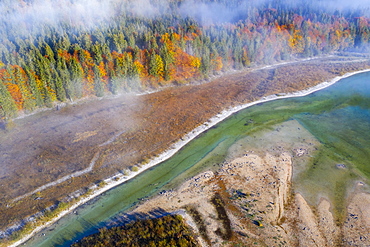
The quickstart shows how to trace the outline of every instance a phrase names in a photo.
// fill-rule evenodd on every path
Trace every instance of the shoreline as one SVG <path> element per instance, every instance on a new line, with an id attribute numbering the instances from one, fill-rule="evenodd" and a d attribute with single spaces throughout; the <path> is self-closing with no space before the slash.
<path id="1" fill-rule="evenodd" d="M 342 76 L 338 76 L 329 81 L 323 82 L 313 87 L 292 93 L 282 94 L 281 95 L 277 94 L 266 96 L 259 100 L 227 109 L 216 115 L 201 125 L 195 128 L 157 157 L 151 160 L 146 165 L 141 165 L 137 172 L 132 172 L 128 175 L 115 175 L 103 181 L 108 184 L 96 190 L 96 187 L 91 187 L 91 189 L 95 190 L 92 194 L 70 206 L 67 210 L 62 211 L 59 215 L 50 221 L 34 229 L 31 233 L 9 246 L 18 246 L 28 240 L 41 230 L 51 225 L 80 206 L 103 193 L 133 178 L 148 169 L 168 159 L 178 152 L 183 147 L 200 134 L 222 121 L 233 114 L 241 110 L 257 104 L 279 99 L 298 97 L 302 97 L 310 94 L 330 86 L 342 79 L 358 74 L 363 73 L 370 72 L 370 69 L 369 69 L 347 73 Z M 265 66 L 258 69 L 264 69 L 279 65 L 280 64 Z"/>
<path id="2" fill-rule="evenodd" d="M 213 79 L 217 80 L 217 78 L 229 75 L 231 76 L 238 72 L 243 74 L 247 74 L 260 71 L 275 69 L 281 66 L 283 67 L 286 65 L 303 63 L 309 61 L 325 59 L 329 58 L 336 57 L 335 55 L 330 55 L 326 56 L 313 57 L 302 59 L 297 59 L 289 61 L 280 62 L 268 65 L 257 65 L 253 67 L 239 71 L 233 70 L 214 76 L 212 80 L 211 79 L 204 83 L 201 81 L 196 81 L 193 83 L 182 86 L 202 85 L 212 81 Z M 40 186 L 36 188 L 32 191 L 25 194 L 19 196 L 11 200 L 10 203 L 14 203 L 24 198 L 59 184 L 68 180 L 72 177 L 79 177 L 83 174 L 91 172 L 91 165 L 86 168 L 76 172 L 68 174 L 60 178 L 55 181 Z M 106 99 L 112 99 L 120 97 L 125 94 L 120 94 L 118 95 L 109 95 L 102 97 L 86 97 L 75 101 L 71 103 L 66 103 L 56 104 L 62 108 L 74 105 L 83 104 L 91 102 L 98 101 Z M 132 94 L 134 96 L 140 96 L 147 95 L 162 91 L 167 88 L 171 88 L 175 86 L 165 86 L 160 90 L 148 91 L 140 93 Z M 52 111 L 56 108 L 45 108 L 43 109 L 39 109 L 40 111 L 37 110 L 33 113 L 27 114 L 13 119 L 16 120 L 49 110 Z M 171 141 L 172 145 L 187 134 L 192 132 L 194 129 L 188 129 L 189 132 L 185 132 L 180 136 L 176 139 Z M 269 97 L 279 96 L 280 97 L 287 94 L 283 93 L 276 93 L 275 91 L 276 95 L 271 95 L 263 97 L 262 99 L 265 99 Z M 117 176 L 117 174 L 112 175 L 111 173 L 99 179 L 104 180 L 111 177 Z M 362 62 L 366 61 L 366 59 L 351 59 L 351 62 Z M 208 118 L 203 119 L 204 123 L 211 119 L 215 115 L 210 115 Z M 164 147 L 161 152 L 165 152 L 168 148 L 168 147 Z M 5 236 L 4 232 L 0 231 L 0 236 Z M 220 111 L 212 113 L 215 114 L 219 114 Z M 23 220 L 28 218 L 28 216 L 24 216 Z M 227 109 L 233 109 L 230 105 Z M 126 93 L 127 96 L 131 95 L 131 93 Z M 117 137 L 121 135 L 123 133 L 119 133 Z M 15 229 L 18 226 L 14 225 Z M 252 103 L 256 101 L 251 100 Z M 99 147 L 104 145 L 102 143 Z M 11 225 L 8 229 L 13 227 Z M 323 79 L 318 81 L 324 81 Z M 244 106 L 240 105 L 236 104 L 238 106 Z"/>

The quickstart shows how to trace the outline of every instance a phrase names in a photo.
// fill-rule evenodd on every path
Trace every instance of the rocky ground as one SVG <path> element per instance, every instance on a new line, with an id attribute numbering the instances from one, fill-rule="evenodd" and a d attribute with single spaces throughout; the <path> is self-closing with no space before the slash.
<path id="1" fill-rule="evenodd" d="M 331 57 L 282 65 L 261 69 L 252 69 L 219 77 L 207 83 L 170 88 L 152 94 L 136 95 L 126 95 L 114 98 L 91 99 L 74 104 L 68 104 L 61 108 L 46 111 L 16 120 L 7 126 L 1 126 L 0 143 L 0 212 L 0 229 L 4 230 L 11 225 L 18 224 L 23 219 L 61 201 L 65 201 L 68 196 L 78 191 L 77 195 L 83 193 L 93 184 L 97 184 L 103 179 L 125 170 L 136 164 L 161 153 L 187 133 L 223 110 L 233 106 L 250 102 L 275 93 L 291 92 L 307 88 L 347 72 L 362 70 L 370 67 L 369 61 L 361 58 L 345 57 Z"/>

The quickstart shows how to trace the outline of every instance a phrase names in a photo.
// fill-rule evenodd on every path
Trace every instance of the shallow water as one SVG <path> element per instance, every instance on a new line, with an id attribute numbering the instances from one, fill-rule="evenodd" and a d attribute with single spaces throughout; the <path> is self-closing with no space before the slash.
<path id="1" fill-rule="evenodd" d="M 96 231 L 97 227 L 104 226 L 107 221 L 119 213 L 126 211 L 142 198 L 153 195 L 164 189 L 173 187 L 190 177 L 206 169 L 214 168 L 230 156 L 229 148 L 244 139 L 261 133 L 289 120 L 296 120 L 313 136 L 320 142 L 319 149 L 312 156 L 300 173 L 295 175 L 294 179 L 295 189 L 303 193 L 311 204 L 315 204 L 320 196 L 325 196 L 335 203 L 335 211 L 339 217 L 345 206 L 343 202 L 348 188 L 356 180 L 362 180 L 368 182 L 370 178 L 370 165 L 368 161 L 370 153 L 370 73 L 363 73 L 346 78 L 327 88 L 307 96 L 297 98 L 281 99 L 256 105 L 235 114 L 199 136 L 168 160 L 139 175 L 133 179 L 107 192 L 85 205 L 79 208 L 76 212 L 65 217 L 51 228 L 45 230 L 27 242 L 27 246 L 68 246 L 75 240 Z M 337 164 L 344 164 L 346 169 L 338 169 Z"/>

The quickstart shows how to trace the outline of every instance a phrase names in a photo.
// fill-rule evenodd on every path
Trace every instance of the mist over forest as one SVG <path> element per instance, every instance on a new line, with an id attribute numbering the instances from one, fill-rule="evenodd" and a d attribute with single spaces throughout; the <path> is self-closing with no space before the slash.
<path id="1" fill-rule="evenodd" d="M 141 0 L 137 1 L 101 0 L 4 0 L 0 5 L 0 121 L 6 121 L 23 112 L 30 112 L 41 107 L 51 107 L 57 102 L 73 101 L 84 97 L 144 91 L 155 89 L 168 85 L 181 85 L 196 80 L 204 80 L 215 74 L 234 69 L 239 70 L 257 64 L 267 64 L 299 58 L 304 58 L 346 51 L 369 52 L 370 27 L 369 8 L 367 1 L 343 1 L 241 0 L 220 0 L 216 1 L 196 0 Z"/>

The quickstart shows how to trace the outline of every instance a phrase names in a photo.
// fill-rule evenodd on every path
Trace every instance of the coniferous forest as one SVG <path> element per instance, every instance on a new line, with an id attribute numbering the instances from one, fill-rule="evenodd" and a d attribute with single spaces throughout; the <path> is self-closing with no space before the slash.
<path id="1" fill-rule="evenodd" d="M 183 218 L 178 215 L 168 215 L 159 218 L 139 220 L 121 227 L 114 227 L 110 229 L 103 228 L 99 230 L 99 233 L 88 236 L 77 242 L 72 245 L 73 247 L 96 246 L 130 246 L 134 247 L 149 246 L 164 246 L 195 247 L 200 245 L 197 242 L 194 235 L 188 226 L 184 222 Z"/>
<path id="2" fill-rule="evenodd" d="M 209 1 L 203 0 L 191 1 L 173 0 L 163 1 L 155 0 L 141 1 L 95 0 L 96 6 L 109 8 L 109 12 L 105 9 L 95 9 L 97 16 L 79 15 L 78 11 L 85 7 L 78 1 L 67 0 L 61 1 L 45 0 L 42 5 L 44 13 L 46 7 L 64 10 L 50 15 L 36 15 L 42 1 L 26 0 L 8 1 L 1 2 L 0 43 L 0 121 L 5 121 L 16 116 L 21 112 L 29 112 L 42 107 L 50 107 L 57 102 L 73 101 L 85 97 L 153 90 L 164 86 L 185 84 L 195 80 L 203 80 L 214 74 L 233 69 L 242 69 L 255 64 L 266 64 L 298 58 L 303 58 L 328 54 L 340 51 L 366 52 L 369 48 L 370 28 L 369 8 L 345 8 L 339 9 L 334 6 L 326 6 L 324 1 L 291 1 L 275 0 L 267 1 L 219 0 Z"/>

